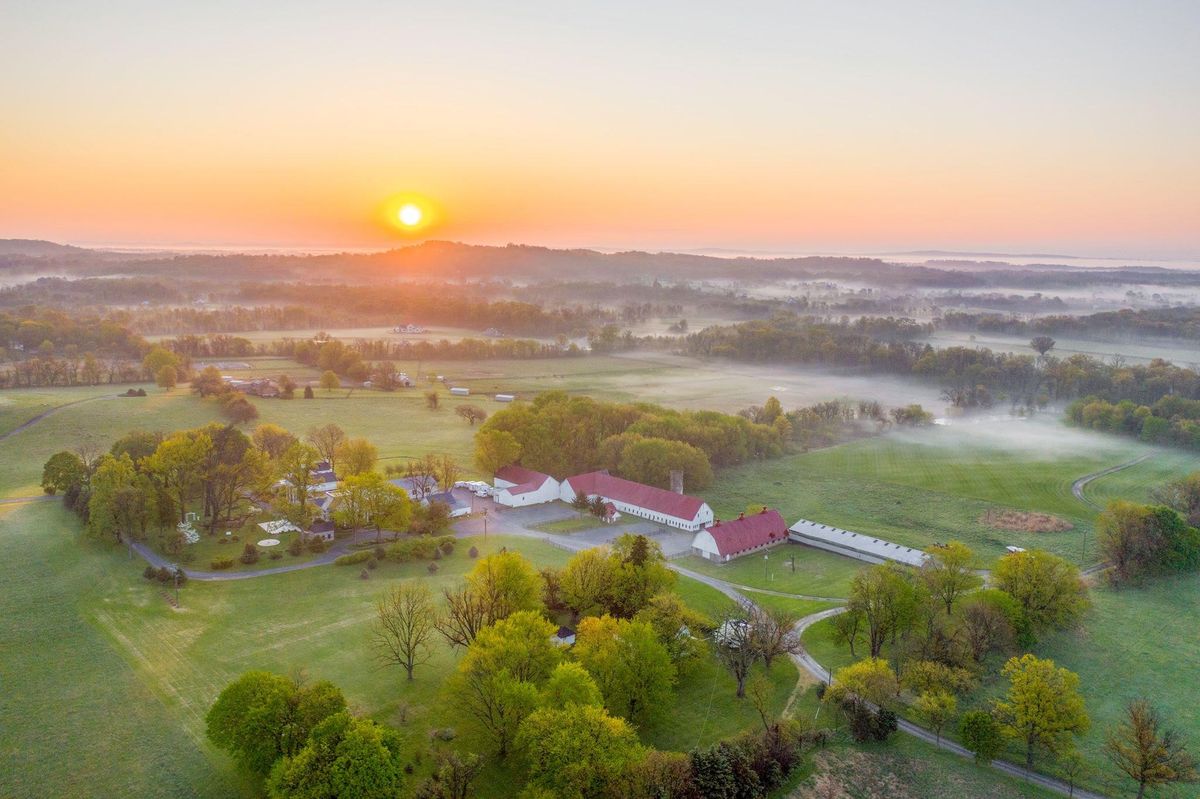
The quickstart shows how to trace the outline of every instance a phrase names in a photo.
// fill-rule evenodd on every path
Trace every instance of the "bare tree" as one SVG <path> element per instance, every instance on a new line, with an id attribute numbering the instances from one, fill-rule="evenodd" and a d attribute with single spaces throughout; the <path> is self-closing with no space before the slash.
<path id="1" fill-rule="evenodd" d="M 782 655 L 799 653 L 801 647 L 799 639 L 795 632 L 797 617 L 785 611 L 765 609 L 755 606 L 750 609 L 747 615 L 752 643 L 756 652 L 762 659 L 766 668 L 770 668 L 775 658 Z"/>
<path id="2" fill-rule="evenodd" d="M 434 474 L 443 491 L 448 491 L 452 489 L 462 473 L 462 469 L 456 461 L 448 455 L 443 455 L 437 458 Z"/>
<path id="3" fill-rule="evenodd" d="M 759 654 L 755 648 L 748 611 L 742 608 L 724 614 L 713 636 L 715 652 L 719 660 L 734 678 L 737 684 L 737 698 L 744 698 L 746 682 L 754 663 L 759 659 Z"/>
<path id="4" fill-rule="evenodd" d="M 435 475 L 436 465 L 436 456 L 427 455 L 422 458 L 410 460 L 405 467 L 405 476 L 412 487 L 413 499 L 418 502 L 422 500 L 436 488 L 437 482 Z"/>
<path id="5" fill-rule="evenodd" d="M 437 619 L 430 590 L 423 582 L 406 581 L 385 594 L 377 604 L 377 620 L 373 632 L 372 641 L 378 657 L 387 665 L 402 665 L 407 673 L 407 680 L 413 680 L 415 667 L 428 661 L 432 654 L 432 639 Z"/>
<path id="6" fill-rule="evenodd" d="M 446 603 L 446 614 L 435 621 L 436 629 L 452 647 L 466 647 L 473 643 L 479 631 L 491 621 L 487 602 L 468 587 L 464 586 L 455 590 L 444 588 L 443 593 Z"/>
<path id="7" fill-rule="evenodd" d="M 473 427 L 477 422 L 482 421 L 487 418 L 487 412 L 478 406 L 467 404 L 456 406 L 455 410 L 456 414 L 468 422 Z"/>
<path id="8" fill-rule="evenodd" d="M 1144 699 L 1135 699 L 1128 704 L 1125 721 L 1109 731 L 1105 744 L 1105 753 L 1116 767 L 1138 783 L 1138 799 L 1143 799 L 1147 788 L 1179 782 L 1193 782 L 1197 780 L 1196 762 L 1175 730 L 1166 727 L 1158 711 Z"/>
<path id="9" fill-rule="evenodd" d="M 311 428 L 306 434 L 306 438 L 318 451 L 324 460 L 330 464 L 330 468 L 336 472 L 336 462 L 337 448 L 346 438 L 346 433 L 336 424 L 330 423 L 320 427 Z"/>

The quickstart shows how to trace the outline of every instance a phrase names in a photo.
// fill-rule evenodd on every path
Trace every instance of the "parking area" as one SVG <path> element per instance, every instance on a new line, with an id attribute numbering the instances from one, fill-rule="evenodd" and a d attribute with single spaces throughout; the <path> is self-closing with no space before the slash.
<path id="1" fill-rule="evenodd" d="M 665 556 L 669 558 L 689 553 L 693 534 L 626 515 L 623 520 L 613 524 L 606 524 L 596 519 L 595 528 L 557 535 L 585 548 L 608 544 L 624 533 L 641 534 L 659 543 Z M 578 513 L 565 503 L 557 502 L 521 508 L 504 508 L 496 505 L 489 500 L 477 499 L 481 510 L 485 502 L 490 504 L 489 515 L 503 525 L 519 528 L 534 532 L 537 526 L 557 521 L 578 518 Z"/>

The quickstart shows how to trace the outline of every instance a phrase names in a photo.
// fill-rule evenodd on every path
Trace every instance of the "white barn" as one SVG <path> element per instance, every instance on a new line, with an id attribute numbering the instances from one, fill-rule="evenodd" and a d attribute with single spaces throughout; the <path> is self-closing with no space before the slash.
<path id="1" fill-rule="evenodd" d="M 508 507 L 519 507 L 550 502 L 558 499 L 560 494 L 559 482 L 549 475 L 516 465 L 509 465 L 498 470 L 494 477 L 495 491 L 493 497 L 498 504 Z"/>
<path id="2" fill-rule="evenodd" d="M 713 511 L 703 500 L 683 494 L 627 480 L 610 475 L 606 469 L 568 478 L 560 483 L 559 498 L 569 503 L 580 493 L 590 498 L 599 496 L 614 507 L 616 511 L 688 531 L 698 531 L 713 521 Z"/>

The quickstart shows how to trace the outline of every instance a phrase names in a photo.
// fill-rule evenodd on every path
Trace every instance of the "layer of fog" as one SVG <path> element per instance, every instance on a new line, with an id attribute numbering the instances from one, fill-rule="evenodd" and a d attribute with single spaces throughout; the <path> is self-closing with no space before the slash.
<path id="1" fill-rule="evenodd" d="M 1200 368 L 1200 351 L 1195 342 L 1182 339 L 1175 339 L 1142 337 L 1124 341 L 1102 341 L 1051 336 L 1057 341 L 1051 355 L 1061 358 L 1076 354 L 1083 354 L 1108 362 L 1117 356 L 1128 364 L 1147 363 L 1157 357 L 1183 367 Z M 1007 352 L 1026 355 L 1037 355 L 1029 345 L 1029 337 L 999 333 L 938 330 L 925 339 L 938 348 L 958 346 L 987 348 L 997 352 Z"/>
<path id="2" fill-rule="evenodd" d="M 1052 461 L 1075 456 L 1097 457 L 1106 456 L 1117 458 L 1127 454 L 1130 460 L 1136 455 L 1129 451 L 1136 445 L 1128 439 L 1067 426 L 1063 423 L 1061 413 L 1049 409 L 1042 414 L 1031 418 L 1021 418 L 1000 413 L 939 420 L 940 424 L 927 428 L 913 428 L 894 430 L 888 434 L 890 439 L 918 446 L 932 446 L 963 450 L 993 450 L 999 453 L 1018 454 L 1024 459 Z"/>

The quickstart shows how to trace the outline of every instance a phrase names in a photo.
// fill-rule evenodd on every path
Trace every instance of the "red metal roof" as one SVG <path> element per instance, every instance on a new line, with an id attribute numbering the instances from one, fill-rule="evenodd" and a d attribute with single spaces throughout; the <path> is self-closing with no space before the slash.
<path id="1" fill-rule="evenodd" d="M 787 540 L 787 525 L 780 513 L 776 510 L 768 510 L 731 521 L 715 523 L 706 530 L 713 537 L 720 555 L 732 555 L 778 541 Z"/>
<path id="2" fill-rule="evenodd" d="M 636 506 L 680 519 L 694 520 L 705 503 L 700 499 L 612 476 L 606 471 L 598 471 L 567 478 L 571 488 L 576 494 L 581 492 L 587 495 L 598 495 L 608 500 L 613 500 Z"/>
<path id="3" fill-rule="evenodd" d="M 534 483 L 536 487 L 540 487 L 550 476 L 543 473 L 528 469 L 519 465 L 514 464 L 503 467 L 495 472 L 495 477 L 505 481 L 519 485 L 527 483 Z"/>

